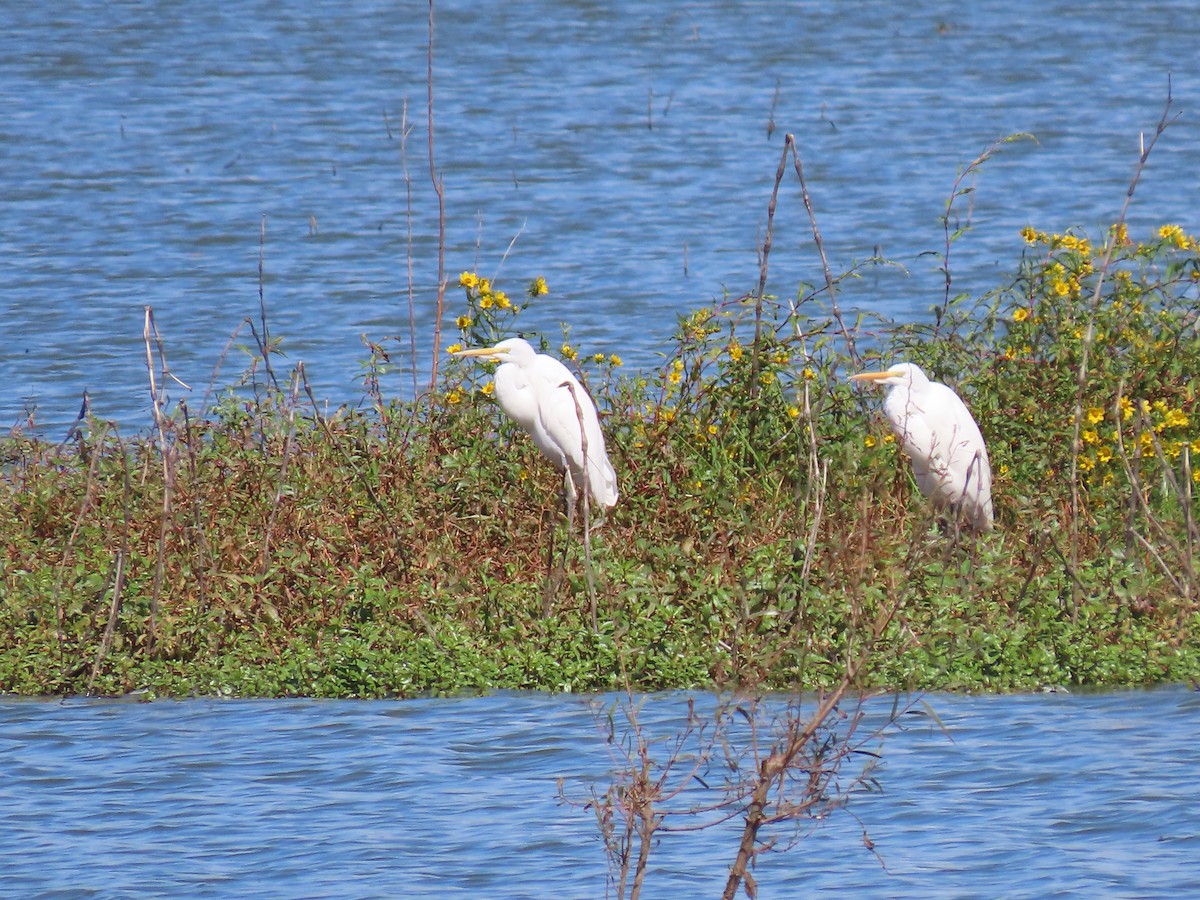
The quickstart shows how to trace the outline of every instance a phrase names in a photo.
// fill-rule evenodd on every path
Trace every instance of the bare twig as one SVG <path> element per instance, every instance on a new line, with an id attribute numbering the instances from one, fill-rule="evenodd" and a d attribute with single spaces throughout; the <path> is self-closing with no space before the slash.
<path id="1" fill-rule="evenodd" d="M 427 85 L 427 129 L 429 173 L 438 202 L 438 256 L 435 318 L 429 391 L 435 391 L 437 382 L 442 329 L 445 307 L 445 292 L 447 285 L 445 274 L 445 235 L 446 221 L 444 191 L 444 183 L 436 168 L 434 148 L 434 85 L 433 70 L 434 48 L 434 0 L 430 0 L 428 22 Z"/>
<path id="2" fill-rule="evenodd" d="M 275 494 L 264 530 L 259 569 L 264 576 L 269 570 L 271 538 L 286 489 L 288 469 L 294 442 L 296 412 L 301 381 L 304 376 L 304 365 L 301 360 L 294 369 L 288 394 L 288 428 L 283 444 Z"/>
<path id="3" fill-rule="evenodd" d="M 1100 306 L 1103 286 L 1138 183 L 1157 140 L 1177 117 L 1171 118 L 1170 112 L 1173 101 L 1170 77 L 1168 77 L 1167 94 L 1163 110 L 1153 135 L 1147 144 L 1142 135 L 1139 156 L 1117 220 L 1112 227 L 1102 260 L 1096 274 L 1096 283 L 1092 295 L 1086 327 L 1081 344 L 1081 352 L 1076 384 L 1076 394 L 1073 419 L 1070 471 L 1071 497 L 1071 565 L 1076 572 L 1079 567 L 1079 523 L 1081 507 L 1078 478 L 1078 461 L 1082 447 L 1081 442 L 1084 402 L 1089 371 L 1090 353 L 1095 337 L 1095 322 Z M 1073 594 L 1073 604 L 1077 608 L 1082 598 L 1078 586 Z"/>
<path id="4" fill-rule="evenodd" d="M 261 219 L 260 226 L 260 239 L 257 276 L 258 283 L 259 310 L 261 329 L 260 351 L 262 355 L 267 376 L 274 390 L 279 391 L 279 386 L 274 373 L 270 357 L 273 348 L 269 330 L 265 301 L 264 267 L 266 220 L 265 214 Z"/>
<path id="5" fill-rule="evenodd" d="M 401 132 L 401 162 L 403 178 L 405 186 L 405 210 L 406 270 L 409 324 L 410 354 L 414 398 L 418 391 L 418 355 L 416 331 L 416 321 L 414 275 L 412 182 L 408 167 L 407 140 L 410 129 L 407 113 L 408 101 L 405 96 L 402 109 Z"/>

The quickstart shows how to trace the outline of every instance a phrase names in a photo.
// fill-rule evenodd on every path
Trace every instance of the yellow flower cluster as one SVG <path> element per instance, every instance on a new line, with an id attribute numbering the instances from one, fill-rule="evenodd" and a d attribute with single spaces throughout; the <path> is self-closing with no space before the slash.
<path id="1" fill-rule="evenodd" d="M 672 363 L 668 376 L 669 383 L 673 385 L 679 384 L 682 379 L 682 373 L 684 368 L 684 364 L 682 358 L 676 358 Z"/>
<path id="2" fill-rule="evenodd" d="M 1168 224 L 1159 228 L 1158 237 L 1163 241 L 1181 250 L 1200 249 L 1200 241 L 1193 237 L 1188 236 L 1178 224 Z"/>
<path id="3" fill-rule="evenodd" d="M 532 299 L 549 293 L 549 288 L 544 277 L 539 276 L 532 281 L 527 289 L 528 294 Z"/>
<path id="4" fill-rule="evenodd" d="M 1182 433 L 1192 422 L 1184 408 L 1171 406 L 1166 400 L 1134 400 L 1122 395 L 1115 406 L 1122 423 L 1130 422 L 1139 413 L 1139 421 L 1128 426 L 1122 424 L 1120 433 L 1116 427 L 1102 428 L 1106 415 L 1104 407 L 1088 407 L 1084 413 L 1086 423 L 1090 426 L 1080 431 L 1084 452 L 1079 459 L 1079 469 L 1088 475 L 1089 482 L 1100 476 L 1099 484 L 1108 485 L 1114 481 L 1113 472 L 1104 468 L 1119 457 L 1122 446 L 1126 455 L 1155 456 L 1160 452 L 1169 460 L 1179 459 L 1186 447 L 1195 453 L 1200 447 L 1200 440 Z"/>
<path id="5" fill-rule="evenodd" d="M 1090 241 L 1086 238 L 1076 236 L 1068 233 L 1060 234 L 1041 232 L 1029 226 L 1021 229 L 1020 234 L 1027 244 L 1034 245 L 1039 243 L 1047 245 L 1051 251 L 1064 250 L 1077 253 L 1083 256 L 1091 256 L 1092 248 Z"/>
<path id="6" fill-rule="evenodd" d="M 560 353 L 563 358 L 572 361 L 576 361 L 578 357 L 578 353 L 576 349 L 572 347 L 569 343 L 564 342 L 561 346 Z"/>
<path id="7" fill-rule="evenodd" d="M 513 308 L 513 304 L 505 292 L 496 290 L 489 279 L 465 270 L 459 277 L 459 285 L 467 290 L 469 297 L 476 302 L 479 308 L 485 310 L 496 308 L 502 310 L 507 310 Z"/>

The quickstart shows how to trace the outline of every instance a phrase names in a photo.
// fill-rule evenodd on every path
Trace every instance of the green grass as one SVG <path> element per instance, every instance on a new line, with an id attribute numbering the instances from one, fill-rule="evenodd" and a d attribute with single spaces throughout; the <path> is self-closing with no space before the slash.
<path id="1" fill-rule="evenodd" d="M 167 410 L 160 431 L 125 440 L 109 424 L 92 420 L 74 442 L 59 447 L 17 430 L 0 442 L 0 690 L 27 694 L 118 693 L 143 687 L 159 694 L 378 696 L 517 688 L 557 691 L 724 686 L 813 687 L 836 682 L 851 656 L 867 660 L 856 676 L 862 687 L 1011 690 L 1050 684 L 1138 684 L 1199 678 L 1194 455 L 1200 449 L 1198 243 L 1168 226 L 1139 244 L 1116 228 L 1096 245 L 1079 236 L 1027 232 L 1028 249 L 1007 286 L 984 297 L 949 299 L 925 321 L 893 329 L 864 356 L 865 340 L 803 293 L 794 303 L 742 298 L 682 316 L 661 369 L 625 374 L 620 359 L 567 344 L 547 349 L 576 364 L 601 409 L 623 498 L 594 535 L 592 577 L 599 628 L 592 627 L 589 581 L 578 536 L 570 540 L 562 579 L 549 591 L 549 548 L 565 545 L 556 474 L 491 401 L 487 368 L 448 359 L 437 391 L 412 402 L 390 402 L 373 389 L 363 409 L 320 415 L 297 372 L 289 389 L 266 390 L 258 368 L 202 417 Z M 976 415 L 991 453 L 998 530 L 975 541 L 946 539 L 920 496 L 878 411 L 879 395 L 851 387 L 846 377 L 878 359 L 912 360 L 957 389 Z M 457 322 L 463 343 L 478 344 L 514 333 L 522 310 L 543 292 L 535 282 L 519 304 L 467 276 Z M 375 356 L 369 373 L 387 385 L 387 362 Z"/>

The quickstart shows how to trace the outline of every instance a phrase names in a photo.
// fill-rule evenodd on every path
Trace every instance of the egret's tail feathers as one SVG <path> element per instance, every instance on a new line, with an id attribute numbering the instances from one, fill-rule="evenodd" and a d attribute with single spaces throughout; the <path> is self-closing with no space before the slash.
<path id="1" fill-rule="evenodd" d="M 591 495 L 594 501 L 605 508 L 614 507 L 618 499 L 618 492 L 616 474 L 611 464 L 605 459 L 599 462 L 594 462 L 589 466 L 590 470 L 588 482 Z"/>

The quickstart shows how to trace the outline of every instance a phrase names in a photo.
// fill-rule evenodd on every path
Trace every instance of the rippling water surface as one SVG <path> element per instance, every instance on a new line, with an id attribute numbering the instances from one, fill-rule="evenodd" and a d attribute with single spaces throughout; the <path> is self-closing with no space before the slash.
<path id="1" fill-rule="evenodd" d="M 611 761 L 598 728 L 595 700 L 565 696 L 506 694 L 468 699 L 394 702 L 197 700 L 184 702 L 0 701 L 0 894 L 17 897 L 150 896 L 597 898 L 604 895 L 605 863 L 592 812 L 559 802 L 558 778 L 571 798 L 584 799 L 591 784 L 604 790 Z M 1175 688 L 1143 692 L 987 697 L 937 696 L 925 698 L 941 724 L 917 708 L 881 744 L 883 793 L 860 794 L 789 853 L 764 856 L 755 872 L 765 898 L 811 893 L 885 897 L 1186 896 L 1200 893 L 1200 817 L 1195 796 L 1195 748 L 1200 742 L 1200 693 Z M 718 896 L 736 842 L 727 830 L 674 835 L 655 849 L 647 897 Z M 684 695 L 652 696 L 641 715 L 651 735 L 668 736 L 682 725 Z M 863 848 L 863 828 L 875 843 L 880 859 Z M 889 707 L 880 701 L 870 715 L 883 716 Z"/>
<path id="2" fill-rule="evenodd" d="M 1041 4 L 1035 12 L 996 0 L 964 4 L 930 0 L 885 9 L 867 3 L 590 3 L 561 0 L 491 5 L 448 0 L 437 6 L 435 46 L 436 162 L 447 189 L 447 271 L 479 268 L 515 294 L 532 275 L 546 275 L 553 296 L 526 314 L 525 325 L 556 339 L 564 321 L 576 342 L 646 365 L 668 337 L 677 312 L 754 288 L 768 199 L 785 132 L 796 133 L 832 267 L 840 271 L 880 250 L 905 268 L 877 267 L 843 289 L 843 307 L 903 318 L 918 316 L 942 296 L 934 257 L 944 240 L 939 222 L 958 170 L 998 137 L 1029 131 L 1038 141 L 1011 144 L 986 169 L 957 211 L 974 229 L 953 251 L 954 287 L 977 295 L 1001 283 L 1020 257 L 1019 227 L 1099 229 L 1119 212 L 1143 132 L 1159 120 L 1170 72 L 1180 117 L 1156 150 L 1131 214 L 1135 236 L 1169 220 L 1195 230 L 1200 160 L 1200 15 L 1186 2 Z M 197 3 L 61 1 L 0 5 L 0 422 L 12 424 L 30 408 L 53 430 L 72 419 L 86 388 L 97 414 L 140 429 L 151 422 L 142 338 L 144 307 L 153 306 L 174 373 L 191 385 L 190 407 L 237 375 L 248 358 L 226 344 L 246 316 L 257 317 L 260 226 L 268 319 L 292 361 L 303 359 L 320 396 L 338 404 L 361 397 L 362 336 L 388 343 L 400 367 L 385 387 L 392 393 L 411 391 L 407 260 L 411 254 L 420 370 L 426 371 L 436 268 L 436 207 L 429 181 L 425 116 L 427 3 L 367 0 Z M 792 176 L 779 210 L 770 289 L 785 297 L 822 278 Z"/>

